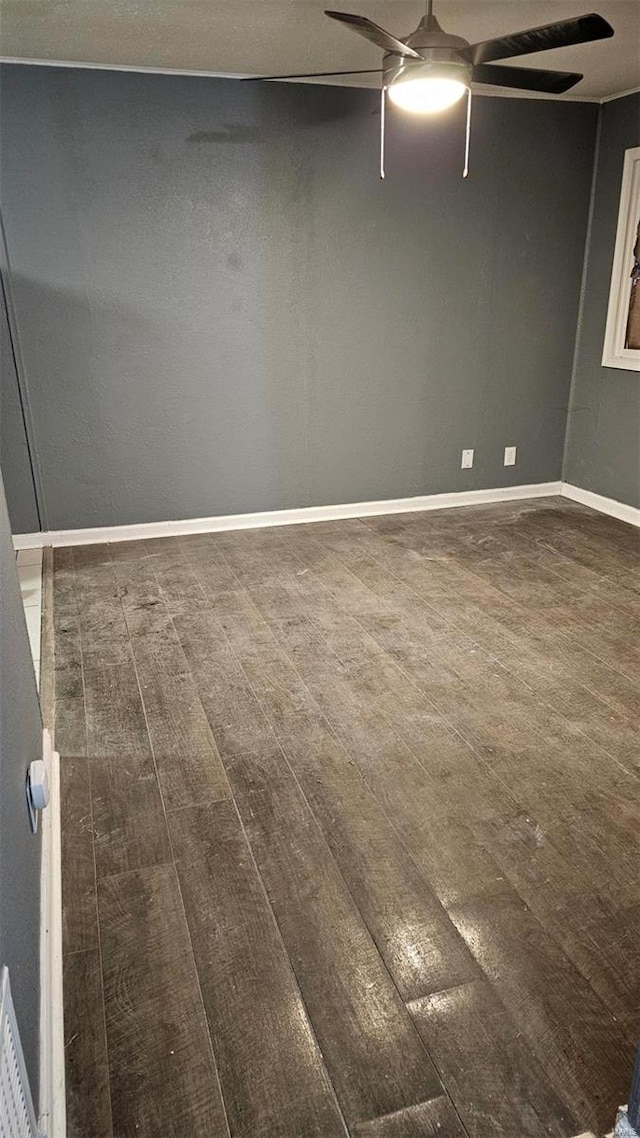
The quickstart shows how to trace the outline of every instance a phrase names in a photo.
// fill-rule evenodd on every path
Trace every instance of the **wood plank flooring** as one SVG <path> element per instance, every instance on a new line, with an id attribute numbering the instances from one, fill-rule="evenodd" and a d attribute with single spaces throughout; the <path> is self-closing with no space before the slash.
<path id="1" fill-rule="evenodd" d="M 640 678 L 640 584 L 638 531 L 561 499 L 548 499 L 379 518 L 56 550 L 54 556 L 56 743 L 62 757 L 65 990 L 69 1138 L 544 1138 L 569 1138 L 587 1130 L 604 1135 L 628 1092 L 640 1026 L 640 758 L 637 733 Z"/>

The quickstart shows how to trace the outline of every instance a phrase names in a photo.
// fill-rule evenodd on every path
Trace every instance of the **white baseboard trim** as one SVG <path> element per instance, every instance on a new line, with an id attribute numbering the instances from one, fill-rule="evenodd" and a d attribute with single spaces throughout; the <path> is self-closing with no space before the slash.
<path id="1" fill-rule="evenodd" d="M 614 1130 L 608 1138 L 638 1138 L 636 1129 L 630 1122 L 628 1116 L 628 1106 L 626 1105 L 619 1109 Z"/>
<path id="2" fill-rule="evenodd" d="M 577 1138 L 596 1138 L 596 1135 L 591 1132 L 585 1132 L 575 1137 Z M 610 1132 L 605 1138 L 615 1138 L 614 1132 Z"/>
<path id="3" fill-rule="evenodd" d="M 640 527 L 640 509 L 596 493 L 589 491 L 568 483 L 562 483 L 561 495 L 581 504 L 637 527 Z"/>
<path id="4" fill-rule="evenodd" d="M 42 813 L 41 913 L 40 942 L 41 974 L 40 1041 L 40 1094 L 38 1128 L 41 1133 L 48 1138 L 66 1138 L 65 1064 L 64 1041 L 62 951 L 62 920 L 60 782 L 59 755 L 53 749 L 49 734 L 46 730 L 43 750 L 49 778 L 50 803 Z"/>
<path id="5" fill-rule="evenodd" d="M 432 510 L 556 495 L 561 493 L 562 485 L 560 481 L 516 486 L 418 496 L 407 498 L 333 505 L 305 507 L 272 511 L 106 527 L 50 531 L 41 533 L 14 535 L 14 546 L 17 550 L 47 546 L 62 547 L 72 545 L 106 543 L 159 537 L 308 523 L 400 513 Z"/>
<path id="6" fill-rule="evenodd" d="M 299 524 L 391 514 L 445 509 L 507 501 L 560 495 L 635 526 L 640 526 L 640 509 L 564 482 L 558 481 L 515 486 L 417 496 L 408 498 L 298 508 L 240 514 L 114 526 L 71 529 L 17 535 L 13 538 L 15 550 L 117 542 L 130 540 Z"/>

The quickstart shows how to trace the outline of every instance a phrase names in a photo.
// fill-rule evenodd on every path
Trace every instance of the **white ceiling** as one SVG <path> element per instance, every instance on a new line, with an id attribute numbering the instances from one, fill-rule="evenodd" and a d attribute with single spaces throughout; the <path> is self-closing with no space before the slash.
<path id="1" fill-rule="evenodd" d="M 379 66 L 380 50 L 322 15 L 328 0 L 0 0 L 0 54 L 7 59 L 242 75 L 353 69 Z M 609 40 L 543 53 L 513 62 L 583 72 L 586 78 L 566 97 L 599 99 L 640 87 L 640 0 L 436 0 L 435 10 L 445 30 L 473 42 L 595 10 L 609 20 L 617 33 Z M 397 35 L 405 36 L 416 26 L 425 8 L 413 0 L 330 0 L 330 5 L 364 14 Z M 363 86 L 370 81 L 359 78 L 355 82 Z"/>

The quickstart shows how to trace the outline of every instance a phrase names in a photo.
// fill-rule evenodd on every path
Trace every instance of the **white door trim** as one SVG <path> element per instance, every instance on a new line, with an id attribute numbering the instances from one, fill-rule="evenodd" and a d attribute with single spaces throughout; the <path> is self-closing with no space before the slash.
<path id="1" fill-rule="evenodd" d="M 40 925 L 41 990 L 40 995 L 40 1092 L 38 1129 L 47 1138 L 66 1138 L 65 1065 L 63 1003 L 61 852 L 60 785 L 59 754 L 53 750 L 49 733 L 45 728 L 44 734 L 43 757 L 47 766 L 50 796 L 49 804 L 42 812 L 41 906 Z"/>

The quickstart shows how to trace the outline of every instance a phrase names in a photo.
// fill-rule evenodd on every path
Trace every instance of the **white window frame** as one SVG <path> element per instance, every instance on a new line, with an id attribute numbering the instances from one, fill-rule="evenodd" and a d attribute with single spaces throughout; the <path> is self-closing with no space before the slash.
<path id="1" fill-rule="evenodd" d="M 602 361 L 602 367 L 640 371 L 640 350 L 624 348 L 631 288 L 632 251 L 634 247 L 640 213 L 640 146 L 625 151 L 619 209 Z"/>

